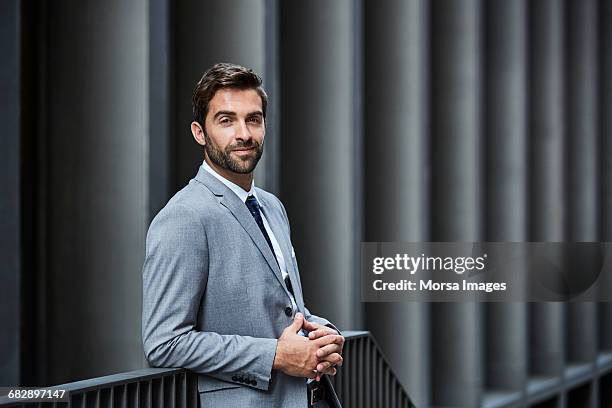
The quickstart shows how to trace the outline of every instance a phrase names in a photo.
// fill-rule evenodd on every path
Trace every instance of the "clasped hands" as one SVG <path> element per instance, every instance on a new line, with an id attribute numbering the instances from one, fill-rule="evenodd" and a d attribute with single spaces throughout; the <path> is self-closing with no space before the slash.
<path id="1" fill-rule="evenodd" d="M 344 342 L 344 337 L 340 335 L 333 329 L 316 323 L 308 322 L 301 313 L 297 313 L 291 325 L 287 327 L 277 341 L 277 347 L 273 365 L 273 369 L 277 369 L 290 376 L 313 378 L 318 382 L 323 374 L 336 375 L 336 366 L 340 366 L 343 360 L 342 355 L 342 350 Z M 309 332 L 308 337 L 301 336 L 297 333 L 303 329 Z"/>

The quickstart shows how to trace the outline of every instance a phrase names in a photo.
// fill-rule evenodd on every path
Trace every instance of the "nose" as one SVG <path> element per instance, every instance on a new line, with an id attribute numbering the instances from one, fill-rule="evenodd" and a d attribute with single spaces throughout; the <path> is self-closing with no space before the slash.
<path id="1" fill-rule="evenodd" d="M 243 140 L 243 141 L 251 139 L 252 136 L 250 131 L 246 123 L 246 121 L 242 120 L 240 122 L 239 120 L 239 125 L 237 130 L 236 133 L 236 139 Z"/>

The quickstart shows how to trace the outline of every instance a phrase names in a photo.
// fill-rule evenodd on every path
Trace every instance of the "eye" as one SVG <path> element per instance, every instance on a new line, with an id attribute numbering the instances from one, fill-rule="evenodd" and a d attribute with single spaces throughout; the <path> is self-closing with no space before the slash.
<path id="1" fill-rule="evenodd" d="M 252 116 L 254 117 L 250 117 L 248 120 L 249 123 L 257 124 L 261 124 L 262 122 L 262 121 L 261 117 L 257 116 Z"/>
<path id="2" fill-rule="evenodd" d="M 220 117 L 219 123 L 222 125 L 227 125 L 231 124 L 231 119 L 228 117 L 222 117 L 221 119 Z"/>

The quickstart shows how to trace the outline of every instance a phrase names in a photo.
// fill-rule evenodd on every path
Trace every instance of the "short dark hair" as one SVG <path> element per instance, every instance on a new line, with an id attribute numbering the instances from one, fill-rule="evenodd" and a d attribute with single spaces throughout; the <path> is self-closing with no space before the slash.
<path id="1" fill-rule="evenodd" d="M 192 98 L 193 120 L 197 122 L 203 127 L 208 110 L 210 101 L 218 90 L 224 88 L 231 88 L 243 90 L 248 89 L 255 89 L 261 98 L 262 104 L 262 112 L 265 119 L 267 106 L 267 96 L 262 86 L 262 80 L 253 70 L 237 65 L 229 63 L 217 63 L 206 71 L 195 87 Z"/>

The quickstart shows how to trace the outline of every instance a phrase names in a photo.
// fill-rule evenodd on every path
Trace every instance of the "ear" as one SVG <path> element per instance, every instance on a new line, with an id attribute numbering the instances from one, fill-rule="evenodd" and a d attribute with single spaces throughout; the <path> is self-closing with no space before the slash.
<path id="1" fill-rule="evenodd" d="M 194 121 L 191 124 L 191 131 L 194 138 L 197 143 L 203 146 L 206 144 L 205 141 L 204 132 L 201 126 L 198 122 Z"/>

